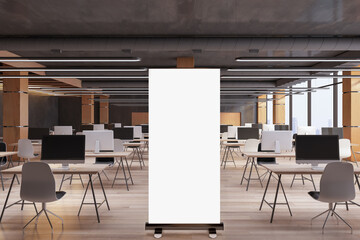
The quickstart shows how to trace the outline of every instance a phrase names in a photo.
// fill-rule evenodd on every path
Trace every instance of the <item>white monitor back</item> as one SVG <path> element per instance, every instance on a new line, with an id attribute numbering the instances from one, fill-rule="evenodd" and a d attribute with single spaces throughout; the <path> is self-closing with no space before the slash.
<path id="1" fill-rule="evenodd" d="M 94 124 L 93 126 L 93 130 L 104 130 L 105 128 L 104 129 L 104 124 Z"/>
<path id="2" fill-rule="evenodd" d="M 250 127 L 251 128 L 252 127 L 252 123 L 245 123 L 245 127 Z"/>
<path id="3" fill-rule="evenodd" d="M 72 126 L 54 126 L 54 135 L 72 135 L 73 131 Z"/>
<path id="4" fill-rule="evenodd" d="M 95 151 L 96 142 L 98 139 L 99 143 L 99 150 L 102 151 L 113 151 L 114 149 L 114 134 L 112 130 L 99 130 L 95 131 L 83 131 L 83 135 L 85 135 L 85 150 L 88 151 Z"/>
<path id="5" fill-rule="evenodd" d="M 268 150 L 271 151 L 275 151 L 275 142 L 279 140 L 280 147 L 280 151 L 291 151 L 292 149 L 292 131 L 263 131 L 262 133 L 261 146 L 261 150 L 264 151 Z"/>
<path id="6" fill-rule="evenodd" d="M 122 126 L 122 124 L 120 123 L 114 123 L 114 128 L 121 128 Z"/>
<path id="7" fill-rule="evenodd" d="M 297 131 L 297 135 L 316 135 L 316 128 L 311 126 L 298 126 Z"/>
<path id="8" fill-rule="evenodd" d="M 228 132 L 227 137 L 230 138 L 237 138 L 237 126 L 228 126 Z"/>
<path id="9" fill-rule="evenodd" d="M 133 128 L 134 132 L 133 133 L 133 137 L 136 138 L 142 138 L 142 127 L 140 126 L 124 126 L 124 128 Z"/>
<path id="10" fill-rule="evenodd" d="M 271 124 L 263 124 L 263 131 L 275 131 L 275 125 Z"/>

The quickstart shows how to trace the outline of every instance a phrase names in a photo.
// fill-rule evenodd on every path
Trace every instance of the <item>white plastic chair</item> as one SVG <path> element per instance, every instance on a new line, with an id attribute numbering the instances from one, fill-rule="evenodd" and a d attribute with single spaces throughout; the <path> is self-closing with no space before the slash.
<path id="1" fill-rule="evenodd" d="M 330 214 L 335 216 L 346 224 L 350 228 L 352 234 L 352 227 L 342 218 L 335 212 L 335 208 L 332 204 L 340 202 L 347 202 L 352 200 L 355 198 L 354 175 L 354 168 L 352 164 L 343 162 L 333 162 L 328 164 L 325 168 L 322 176 L 320 182 L 320 191 L 312 191 L 308 193 L 315 200 L 323 202 L 328 203 L 329 206 L 327 210 L 316 216 L 311 219 L 311 221 L 327 212 L 327 216 L 323 225 L 322 229 L 322 233 L 324 233 L 324 229 Z"/>
<path id="2" fill-rule="evenodd" d="M 63 219 L 57 215 L 53 213 L 46 208 L 46 203 L 56 201 L 62 198 L 66 193 L 62 191 L 55 191 L 56 186 L 54 177 L 49 165 L 43 162 L 28 162 L 23 165 L 22 170 L 22 179 L 20 192 L 20 196 L 23 201 L 38 202 L 42 203 L 42 207 L 41 211 L 30 220 L 24 227 L 25 228 L 36 218 L 35 226 L 37 225 L 38 219 L 41 214 L 44 212 L 50 225 L 51 229 L 54 229 L 48 216 L 48 212 L 49 213 L 61 219 L 63 226 Z"/>
<path id="3" fill-rule="evenodd" d="M 19 158 L 27 159 L 25 160 L 28 161 L 31 159 L 36 157 L 35 153 L 34 155 L 34 150 L 33 146 L 31 142 L 31 140 L 27 139 L 19 139 L 18 142 L 18 154 L 17 154 Z"/>
<path id="4" fill-rule="evenodd" d="M 349 139 L 339 139 L 339 151 L 340 159 L 342 160 L 351 157 L 352 154 L 351 149 L 351 144 Z"/>
<path id="5" fill-rule="evenodd" d="M 247 191 L 248 191 L 250 181 L 255 179 L 251 177 L 253 166 L 255 169 L 257 174 L 257 178 L 254 180 L 259 180 L 261 187 L 262 185 L 261 177 L 259 174 L 257 166 L 254 158 L 247 158 L 242 177 L 241 182 L 240 184 L 242 185 L 244 178 L 247 182 L 246 192 Z M 256 139 L 249 139 L 245 141 L 244 152 L 258 152 L 258 148 L 259 146 L 260 140 Z M 245 177 L 245 174 L 249 164 L 250 164 L 250 170 L 248 178 Z"/>

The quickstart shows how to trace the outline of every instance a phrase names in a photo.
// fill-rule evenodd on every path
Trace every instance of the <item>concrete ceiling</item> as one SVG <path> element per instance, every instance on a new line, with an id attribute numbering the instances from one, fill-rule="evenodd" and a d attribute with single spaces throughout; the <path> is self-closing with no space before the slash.
<path id="1" fill-rule="evenodd" d="M 24 57 L 140 57 L 143 61 L 135 63 L 100 63 L 96 64 L 82 63 L 43 63 L 48 67 L 128 67 L 171 68 L 176 66 L 176 58 L 183 56 L 195 56 L 195 67 L 221 68 L 223 75 L 237 75 L 241 73 L 227 72 L 226 68 L 247 67 L 333 67 L 337 64 L 299 63 L 239 63 L 234 60 L 238 57 L 313 57 L 360 56 L 358 52 L 351 49 L 333 47 L 325 48 L 311 48 L 310 43 L 295 48 L 290 43 L 288 48 L 276 45 L 272 47 L 252 47 L 258 45 L 250 43 L 248 47 L 232 47 L 228 45 L 212 49 L 211 45 L 202 43 L 204 38 L 225 38 L 264 37 L 288 39 L 295 38 L 317 38 L 334 40 L 351 38 L 350 42 L 354 42 L 360 34 L 360 3 L 356 0 L 240 0 L 165 0 L 136 0 L 132 1 L 118 0 L 80 0 L 44 1 L 0 0 L 0 47 Z M 145 40 L 160 39 L 158 47 L 148 47 L 128 41 L 121 44 L 114 44 L 108 50 L 97 44 L 99 38 L 110 43 L 112 38 L 132 38 Z M 258 85 L 267 86 L 275 86 L 289 83 L 294 79 L 270 79 L 248 80 L 225 82 L 224 86 Z M 84 86 L 118 86 L 146 85 L 146 81 L 115 81 L 84 79 Z M 196 44 L 172 49 L 163 47 L 184 38 L 200 39 Z M 137 73 L 120 73 L 124 75 L 143 75 L 148 73 L 139 72 Z M 73 46 L 67 49 L 68 43 Z M 66 38 L 66 44 L 61 40 Z"/>

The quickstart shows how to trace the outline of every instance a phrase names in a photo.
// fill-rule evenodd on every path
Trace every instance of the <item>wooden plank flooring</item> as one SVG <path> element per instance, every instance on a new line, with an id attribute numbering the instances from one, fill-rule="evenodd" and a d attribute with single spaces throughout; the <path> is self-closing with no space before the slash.
<path id="1" fill-rule="evenodd" d="M 316 202 L 307 195 L 308 191 L 312 190 L 312 185 L 307 181 L 304 186 L 300 181 L 295 182 L 294 187 L 290 188 L 292 176 L 284 176 L 283 181 L 293 214 L 291 218 L 285 205 L 277 208 L 273 224 L 269 223 L 271 211 L 269 207 L 264 206 L 262 211 L 258 210 L 264 189 L 255 181 L 251 182 L 249 191 L 245 192 L 245 186 L 240 186 L 240 181 L 245 161 L 237 156 L 236 169 L 231 162 L 225 170 L 221 169 L 221 218 L 225 225 L 225 231 L 218 233 L 218 239 L 265 239 L 270 240 L 299 239 L 319 239 L 323 240 L 354 239 L 360 239 L 360 208 L 350 205 L 350 211 L 346 211 L 344 206 L 338 207 L 338 213 L 353 226 L 354 231 L 351 235 L 348 227 L 341 223 L 337 226 L 335 218 L 329 219 L 325 234 L 321 235 L 321 229 L 324 218 L 317 219 L 312 226 L 309 219 L 327 209 L 327 204 Z M 0 227 L 0 239 L 92 239 L 153 239 L 153 232 L 144 230 L 144 225 L 147 220 L 147 202 L 148 190 L 147 169 L 140 170 L 136 161 L 132 169 L 135 185 L 130 187 L 130 192 L 126 191 L 125 185 L 120 181 L 111 189 L 111 181 L 107 181 L 103 175 L 103 180 L 112 211 L 107 210 L 105 206 L 100 207 L 101 224 L 97 223 L 93 205 L 84 206 L 80 217 L 76 216 L 83 194 L 83 189 L 79 180 L 74 180 L 73 184 L 65 183 L 63 188 L 67 193 L 63 200 L 48 204 L 48 209 L 64 218 L 65 223 L 63 230 L 59 220 L 50 216 L 54 227 L 53 235 L 45 217 L 41 216 L 37 230 L 32 223 L 23 233 L 22 226 L 35 215 L 32 205 L 26 206 L 22 212 L 19 206 L 9 208 L 6 212 Z M 207 231 L 165 231 L 162 239 L 208 239 Z M 10 180 L 6 180 L 6 191 L 0 191 L 0 206 L 3 206 Z M 11 198 L 11 202 L 19 199 L 19 185 L 15 184 Z M 97 193 L 98 199 L 102 199 L 99 183 L 97 180 L 95 186 Z M 269 197 L 274 195 L 275 181 L 270 184 Z M 116 168 L 106 170 L 111 180 L 114 176 Z M 359 191 L 356 189 L 358 195 L 355 200 L 360 202 Z M 289 160 L 278 159 L 279 162 L 289 162 Z M 57 183 L 60 184 L 60 176 L 57 176 Z M 315 177 L 317 184 L 320 177 Z M 284 198 L 279 195 L 281 202 Z M 261 174 L 265 171 L 260 168 Z"/>

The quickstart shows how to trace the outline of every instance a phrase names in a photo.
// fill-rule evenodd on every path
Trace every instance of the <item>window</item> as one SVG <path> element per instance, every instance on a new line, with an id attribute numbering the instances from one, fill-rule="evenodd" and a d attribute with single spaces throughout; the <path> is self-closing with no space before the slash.
<path id="1" fill-rule="evenodd" d="M 300 126 L 307 126 L 307 115 L 308 117 L 307 110 L 307 102 L 308 104 L 307 97 L 307 93 L 303 93 L 301 94 L 295 94 L 292 96 L 293 100 L 293 107 L 292 128 L 294 133 L 298 132 L 297 131 L 297 127 Z M 304 83 L 297 84 L 292 87 L 296 88 L 306 88 L 307 86 L 307 82 L 302 82 Z"/>
<path id="2" fill-rule="evenodd" d="M 273 95 L 267 95 L 267 100 L 268 100 L 267 102 L 267 124 L 273 124 L 273 100 L 269 100 L 268 99 L 272 99 L 273 97 Z"/>
<path id="3" fill-rule="evenodd" d="M 311 125 L 316 128 L 316 134 L 321 134 L 321 127 L 333 127 L 333 85 L 325 88 L 319 89 L 315 89 L 315 92 L 311 92 Z M 312 88 L 316 88 L 324 86 L 333 84 L 333 78 L 328 78 L 324 79 L 315 79 L 311 81 Z"/>
<path id="4" fill-rule="evenodd" d="M 288 125 L 290 124 L 289 120 L 290 112 L 290 98 L 289 96 L 285 96 L 285 124 Z"/>

